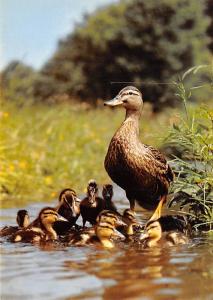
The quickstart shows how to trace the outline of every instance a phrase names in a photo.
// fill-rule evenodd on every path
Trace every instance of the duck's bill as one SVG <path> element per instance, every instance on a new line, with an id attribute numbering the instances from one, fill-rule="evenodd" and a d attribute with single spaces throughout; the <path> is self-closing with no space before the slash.
<path id="1" fill-rule="evenodd" d="M 149 236 L 147 232 L 144 232 L 140 235 L 139 240 L 141 241 L 147 239 Z"/>
<path id="2" fill-rule="evenodd" d="M 117 217 L 116 223 L 116 227 L 119 226 L 126 226 L 127 225 L 122 219 L 118 218 Z"/>
<path id="3" fill-rule="evenodd" d="M 68 220 L 62 216 L 58 214 L 58 221 L 61 221 L 68 222 Z"/>
<path id="4" fill-rule="evenodd" d="M 123 102 L 118 98 L 114 98 L 114 99 L 104 102 L 104 105 L 114 107 L 112 106 L 117 106 L 123 104 Z"/>
<path id="5" fill-rule="evenodd" d="M 114 229 L 113 234 L 112 233 L 113 237 L 118 238 L 125 239 L 125 236 L 120 232 L 116 229 Z"/>

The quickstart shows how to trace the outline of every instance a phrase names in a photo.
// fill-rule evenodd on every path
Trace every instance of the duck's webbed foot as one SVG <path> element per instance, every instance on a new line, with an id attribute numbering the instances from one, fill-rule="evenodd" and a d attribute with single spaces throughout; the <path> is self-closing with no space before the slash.
<path id="1" fill-rule="evenodd" d="M 159 219 L 161 217 L 161 213 L 163 205 L 166 201 L 166 195 L 162 196 L 160 200 L 156 209 L 151 217 L 148 222 L 151 221 L 153 221 Z"/>

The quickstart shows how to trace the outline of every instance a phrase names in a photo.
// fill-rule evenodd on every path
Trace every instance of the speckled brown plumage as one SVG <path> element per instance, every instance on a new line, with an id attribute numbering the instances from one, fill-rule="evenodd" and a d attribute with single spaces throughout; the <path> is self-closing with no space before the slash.
<path id="1" fill-rule="evenodd" d="M 107 105 L 121 105 L 126 108 L 126 118 L 114 135 L 110 143 L 105 159 L 105 168 L 112 180 L 126 191 L 127 198 L 129 199 L 131 208 L 134 209 L 134 202 L 137 201 L 139 205 L 147 209 L 154 209 L 162 198 L 168 194 L 168 190 L 170 183 L 173 179 L 173 173 L 164 156 L 156 149 L 150 146 L 143 144 L 139 139 L 139 122 L 143 103 L 141 94 L 138 89 L 131 87 L 127 87 L 123 89 L 113 101 L 117 101 L 118 104 L 113 104 L 113 102 L 106 102 Z"/>

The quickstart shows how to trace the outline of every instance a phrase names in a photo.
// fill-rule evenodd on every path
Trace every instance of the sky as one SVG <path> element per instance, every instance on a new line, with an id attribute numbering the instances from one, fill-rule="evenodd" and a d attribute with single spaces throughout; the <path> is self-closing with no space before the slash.
<path id="1" fill-rule="evenodd" d="M 11 60 L 18 59 L 35 68 L 38 69 L 49 59 L 56 49 L 58 40 L 64 37 L 74 29 L 75 24 L 81 21 L 85 13 L 90 13 L 99 7 L 113 2 L 117 2 L 117 0 L 0 0 L 0 70 L 2 70 Z"/>

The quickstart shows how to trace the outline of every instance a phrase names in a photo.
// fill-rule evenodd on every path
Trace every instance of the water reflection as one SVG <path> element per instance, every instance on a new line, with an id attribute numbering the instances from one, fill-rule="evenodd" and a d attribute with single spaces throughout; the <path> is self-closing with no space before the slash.
<path id="1" fill-rule="evenodd" d="M 213 275 L 213 237 L 205 235 L 195 237 L 191 244 L 168 248 L 141 249 L 139 244 L 118 243 L 114 249 L 106 250 L 99 246 L 77 247 L 65 247 L 57 243 L 48 243 L 38 246 L 19 244 L 11 244 L 4 241 L 1 245 L 1 278 L 2 284 L 1 299 L 49 299 L 53 300 L 66 299 L 74 300 L 81 299 L 140 299 L 144 300 L 193 299 L 213 299 L 213 289 L 212 285 Z M 16 210 L 9 209 L 9 216 L 15 215 Z M 3 215 L 5 220 L 8 212 L 4 209 Z M 40 209 L 36 207 L 36 211 Z"/>

